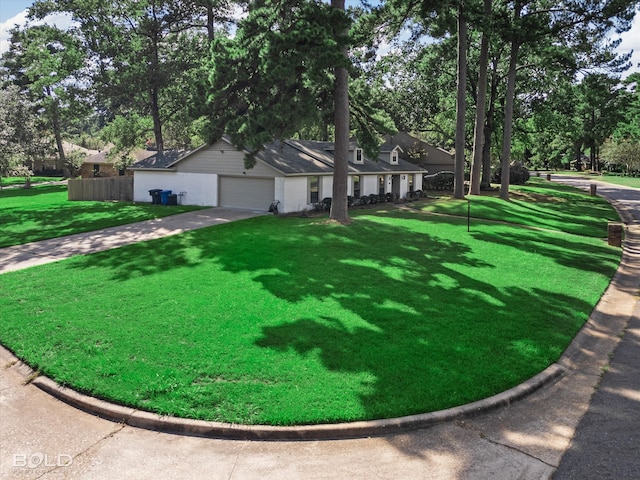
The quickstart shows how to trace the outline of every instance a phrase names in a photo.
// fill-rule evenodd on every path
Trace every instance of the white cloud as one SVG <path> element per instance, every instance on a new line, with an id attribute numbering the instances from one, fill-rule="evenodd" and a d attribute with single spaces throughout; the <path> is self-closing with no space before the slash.
<path id="1" fill-rule="evenodd" d="M 9 50 L 9 41 L 10 37 L 9 30 L 13 28 L 16 24 L 22 26 L 27 23 L 27 12 L 26 10 L 19 13 L 13 17 L 4 22 L 0 23 L 0 54 L 1 54 Z"/>
<path id="2" fill-rule="evenodd" d="M 633 50 L 632 59 L 631 57 L 632 68 L 623 74 L 623 78 L 635 72 L 640 72 L 640 11 L 637 10 L 630 30 L 618 36 L 623 40 L 616 51 L 622 54 L 627 53 Z"/>
<path id="3" fill-rule="evenodd" d="M 27 11 L 25 10 L 4 22 L 0 23 L 0 55 L 9 50 L 10 41 L 10 36 L 9 31 L 17 25 L 21 27 L 25 26 L 28 22 L 27 17 Z M 30 22 L 31 25 L 37 25 L 46 24 L 58 27 L 60 29 L 64 30 L 70 28 L 74 23 L 70 16 L 67 14 L 58 13 L 58 14 L 49 15 L 43 20 Z"/>

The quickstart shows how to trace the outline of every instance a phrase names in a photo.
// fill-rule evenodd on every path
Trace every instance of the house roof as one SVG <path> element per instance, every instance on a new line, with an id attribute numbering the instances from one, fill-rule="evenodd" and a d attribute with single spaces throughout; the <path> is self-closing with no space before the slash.
<path id="1" fill-rule="evenodd" d="M 160 153 L 156 151 L 145 151 L 151 154 L 140 159 L 128 168 L 135 169 L 166 169 L 171 168 L 175 164 L 187 157 L 199 149 L 187 151 L 183 150 L 170 150 Z"/>
<path id="2" fill-rule="evenodd" d="M 430 144 L 412 136 L 405 132 L 399 132 L 394 135 L 385 135 L 385 142 L 381 147 L 381 151 L 390 151 L 396 145 L 401 146 L 400 158 L 418 165 L 427 166 L 431 163 L 454 162 L 454 154 L 442 148 L 434 146 Z"/>
<path id="3" fill-rule="evenodd" d="M 113 144 L 108 144 L 101 150 L 88 150 L 81 147 L 69 150 L 71 151 L 76 150 L 81 151 L 87 155 L 83 162 L 86 164 L 113 164 L 118 158 L 109 157 L 110 152 L 114 146 Z M 136 162 L 143 160 L 148 157 L 155 154 L 156 152 L 150 150 L 139 148 L 135 148 L 131 153 Z"/>
<path id="4" fill-rule="evenodd" d="M 285 140 L 283 141 L 275 141 L 265 145 L 255 156 L 260 161 L 286 176 L 305 175 L 320 175 L 333 173 L 334 154 L 334 144 L 330 142 L 303 140 Z M 397 173 L 423 172 L 424 169 L 401 158 L 398 159 L 398 164 L 393 165 L 387 160 L 389 153 L 396 147 L 394 146 L 385 151 L 381 151 L 379 158 L 375 161 L 363 156 L 363 162 L 356 164 L 349 162 L 349 174 Z M 197 151 L 207 148 L 209 145 L 204 145 L 193 151 L 166 151 L 162 154 L 156 154 L 134 164 L 130 168 L 134 170 L 155 169 L 172 169 L 180 162 L 186 159 Z M 226 136 L 222 139 L 231 145 L 230 139 Z M 356 145 L 354 144 L 350 146 L 352 152 Z"/>
<path id="5" fill-rule="evenodd" d="M 307 148 L 298 142 L 289 140 L 282 142 L 278 141 L 265 145 L 264 149 L 259 151 L 255 157 L 280 172 L 286 175 L 305 174 L 316 174 L 333 173 L 332 163 L 327 161 L 320 152 L 311 148 Z"/>
<path id="6" fill-rule="evenodd" d="M 303 140 L 287 140 L 281 143 L 275 142 L 266 146 L 256 157 L 285 174 L 313 174 L 332 173 L 334 161 L 334 144 L 330 142 Z M 349 174 L 357 174 L 394 173 L 423 171 L 424 169 L 402 159 L 398 159 L 398 164 L 392 165 L 387 161 L 389 153 L 395 148 L 395 146 L 385 152 L 381 151 L 378 160 L 373 160 L 363 156 L 363 162 L 356 164 L 349 161 Z M 356 143 L 349 146 L 352 152 L 356 147 Z"/>

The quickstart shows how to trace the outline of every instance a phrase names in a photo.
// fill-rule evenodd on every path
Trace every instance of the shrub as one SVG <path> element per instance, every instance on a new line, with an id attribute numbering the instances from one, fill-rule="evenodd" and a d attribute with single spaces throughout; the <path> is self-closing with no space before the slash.
<path id="1" fill-rule="evenodd" d="M 509 182 L 513 185 L 523 185 L 529 180 L 530 176 L 529 169 L 522 164 L 518 162 L 517 163 L 513 162 L 510 167 L 510 177 Z M 501 183 L 501 168 L 497 167 L 492 176 L 492 182 Z"/>

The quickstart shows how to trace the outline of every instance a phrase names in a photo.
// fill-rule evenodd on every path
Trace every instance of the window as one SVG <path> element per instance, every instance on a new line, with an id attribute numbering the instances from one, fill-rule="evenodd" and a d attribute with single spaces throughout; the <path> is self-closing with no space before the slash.
<path id="1" fill-rule="evenodd" d="M 356 148 L 354 154 L 354 163 L 361 164 L 363 163 L 363 150 L 360 148 Z"/>
<path id="2" fill-rule="evenodd" d="M 99 176 L 100 166 L 99 164 L 93 164 L 93 176 Z"/>
<path id="3" fill-rule="evenodd" d="M 353 176 L 353 197 L 356 199 L 360 198 L 361 195 L 360 178 L 359 176 Z"/>
<path id="4" fill-rule="evenodd" d="M 394 149 L 391 153 L 391 156 L 390 163 L 393 164 L 397 165 L 398 163 L 398 151 Z"/>
<path id="5" fill-rule="evenodd" d="M 379 177 L 378 175 L 379 187 L 379 195 L 384 195 L 385 193 L 385 179 L 384 175 L 380 175 Z"/>
<path id="6" fill-rule="evenodd" d="M 409 192 L 413 192 L 414 190 L 414 176 L 410 174 L 408 177 L 408 188 Z"/>
<path id="7" fill-rule="evenodd" d="M 314 204 L 319 202 L 319 176 L 313 176 L 309 178 L 310 204 Z"/>

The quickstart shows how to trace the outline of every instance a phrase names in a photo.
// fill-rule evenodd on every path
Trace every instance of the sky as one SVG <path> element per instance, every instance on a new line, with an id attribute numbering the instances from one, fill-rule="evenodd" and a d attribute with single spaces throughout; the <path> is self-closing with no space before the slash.
<path id="1" fill-rule="evenodd" d="M 0 0 L 0 55 L 9 49 L 9 35 L 8 31 L 16 24 L 23 25 L 26 21 L 26 9 L 33 4 L 33 0 Z M 633 67 L 623 75 L 625 77 L 633 72 L 640 72 L 640 11 L 635 17 L 632 28 L 621 36 L 622 42 L 618 50 L 621 53 L 627 53 L 631 50 L 635 51 L 632 58 Z M 70 22 L 68 17 L 61 16 L 57 16 L 50 22 L 61 28 L 68 26 Z"/>

